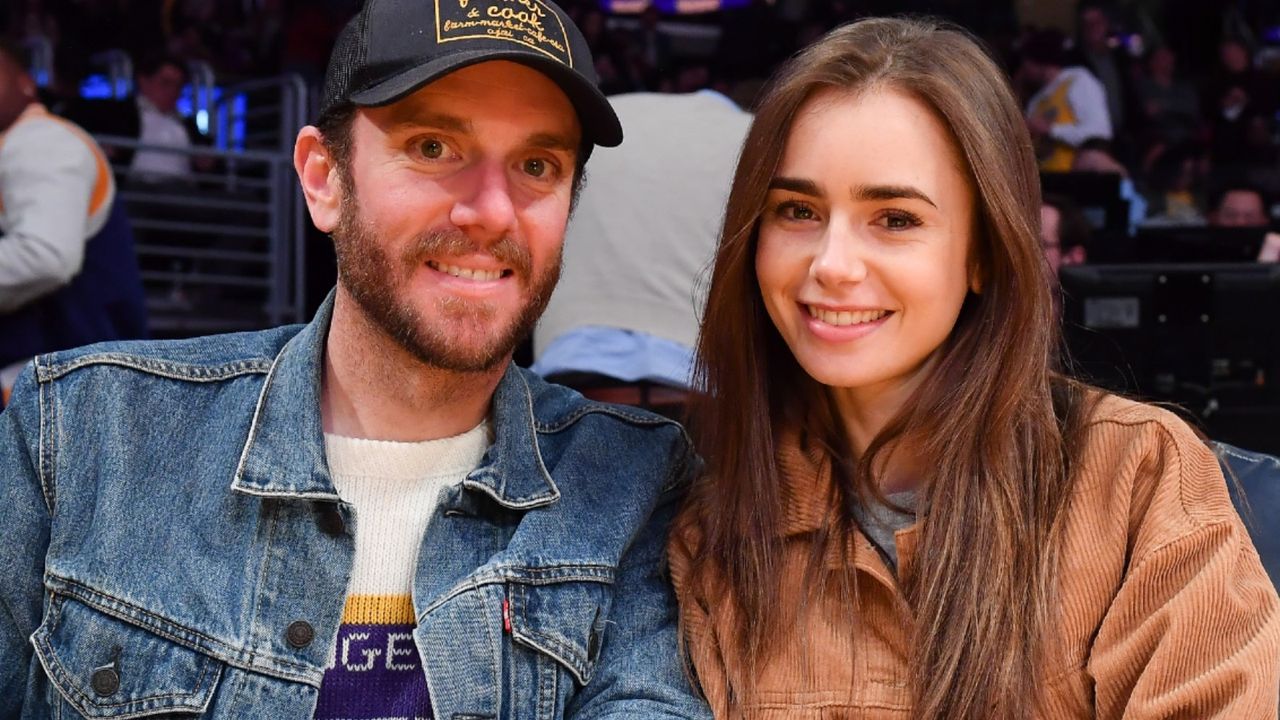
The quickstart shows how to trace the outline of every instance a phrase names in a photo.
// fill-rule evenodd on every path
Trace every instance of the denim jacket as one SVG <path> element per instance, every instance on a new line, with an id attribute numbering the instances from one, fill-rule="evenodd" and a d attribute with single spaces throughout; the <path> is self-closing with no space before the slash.
<path id="1" fill-rule="evenodd" d="M 0 425 L 0 718 L 310 718 L 342 614 L 359 518 L 338 496 L 327 468 L 319 410 L 323 352 L 332 301 L 308 325 L 208 339 L 102 345 L 39 357 L 24 371 Z M 642 411 L 595 403 L 511 366 L 496 389 L 490 416 L 495 439 L 479 466 L 460 485 L 444 490 L 424 537 L 413 589 L 417 642 L 437 718 L 707 718 L 711 715 L 689 686 L 677 652 L 674 600 L 664 570 L 666 528 L 696 461 L 680 427 Z"/>

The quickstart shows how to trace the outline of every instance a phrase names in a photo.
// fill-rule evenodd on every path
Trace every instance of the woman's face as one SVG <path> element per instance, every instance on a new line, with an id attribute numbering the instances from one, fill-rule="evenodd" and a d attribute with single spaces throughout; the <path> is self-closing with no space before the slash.
<path id="1" fill-rule="evenodd" d="M 879 404 L 878 413 L 893 413 L 920 381 L 936 351 L 950 333 L 972 282 L 971 257 L 974 197 L 960 158 L 942 124 L 923 103 L 898 91 L 883 88 L 856 95 L 830 90 L 814 95 L 798 112 L 761 218 L 755 271 L 769 316 L 801 366 L 814 379 L 833 389 L 840 404 Z"/>

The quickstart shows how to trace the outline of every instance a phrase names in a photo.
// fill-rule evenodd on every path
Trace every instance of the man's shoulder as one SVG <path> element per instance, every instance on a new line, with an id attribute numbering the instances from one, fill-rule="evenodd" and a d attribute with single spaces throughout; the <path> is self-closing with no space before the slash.
<path id="1" fill-rule="evenodd" d="M 620 430 L 643 433 L 653 431 L 684 432 L 676 421 L 638 407 L 608 403 L 587 399 L 577 391 L 565 386 L 546 381 L 534 372 L 521 368 L 518 372 L 527 384 L 532 405 L 535 427 L 539 433 L 553 433 L 571 431 L 575 425 L 585 421 L 617 425 Z"/>
<path id="2" fill-rule="evenodd" d="M 76 126 L 65 120 L 52 115 L 36 115 L 21 120 L 0 137 L 0 157 L 7 163 L 26 161 L 48 163 L 53 159 L 66 156 L 92 158 L 93 151 L 89 144 L 92 140 Z"/>
<path id="3" fill-rule="evenodd" d="M 1060 83 L 1069 81 L 1074 84 L 1079 83 L 1083 83 L 1100 88 L 1103 87 L 1101 82 L 1089 67 L 1078 65 L 1064 68 L 1060 76 Z"/>
<path id="4" fill-rule="evenodd" d="M 247 374 L 268 372 L 283 346 L 302 329 L 303 325 L 293 325 L 266 330 L 170 340 L 138 340 L 105 342 L 39 356 L 34 361 L 36 379 L 40 382 L 52 382 L 87 368 L 116 369 L 182 381 L 211 382 Z"/>
<path id="5" fill-rule="evenodd" d="M 596 457 L 594 462 L 614 462 L 628 464 L 634 471 L 663 468 L 667 485 L 680 478 L 682 468 L 693 460 L 692 444 L 683 427 L 675 421 L 641 408 L 589 400 L 573 389 L 546 381 L 530 371 L 520 370 L 521 376 L 529 386 L 534 428 L 539 437 L 539 444 L 549 457 L 565 454 L 569 448 L 583 448 Z"/>

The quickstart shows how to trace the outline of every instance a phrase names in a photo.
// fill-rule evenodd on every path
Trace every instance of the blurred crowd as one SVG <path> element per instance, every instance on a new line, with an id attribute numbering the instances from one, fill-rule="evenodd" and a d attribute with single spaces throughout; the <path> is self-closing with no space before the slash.
<path id="1" fill-rule="evenodd" d="M 630 16 L 607 13 L 596 0 L 564 2 L 593 48 L 598 75 L 607 94 L 715 89 L 749 109 L 764 79 L 778 63 L 832 27 L 864 15 L 925 12 L 953 20 L 983 38 L 1004 64 L 1028 108 L 1028 124 L 1043 151 L 1044 170 L 1122 173 L 1141 209 L 1134 223 L 1205 224 L 1214 210 L 1209 201 L 1225 185 L 1255 187 L 1269 217 L 1280 191 L 1280 1 L 1219 4 L 1178 0 L 1124 0 L 1103 4 L 1086 0 L 1052 26 L 1014 0 L 760 0 L 745 8 L 698 15 L 666 16 L 652 8 Z M 44 93 L 72 97 L 106 50 L 123 49 L 141 65 L 157 55 L 206 63 L 222 82 L 294 72 L 316 83 L 335 36 L 361 0 L 16 0 L 2 18 L 4 34 L 19 41 L 45 37 L 54 49 L 54 80 Z M 1083 118 L 1070 132 L 1051 127 L 1062 120 L 1029 105 L 1054 100 L 1047 91 L 1074 83 L 1070 98 L 1055 99 Z"/>

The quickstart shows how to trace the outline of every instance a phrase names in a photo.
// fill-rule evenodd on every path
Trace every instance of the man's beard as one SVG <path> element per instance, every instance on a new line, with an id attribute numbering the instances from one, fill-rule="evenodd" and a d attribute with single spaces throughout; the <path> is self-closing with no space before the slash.
<path id="1" fill-rule="evenodd" d="M 397 259 L 390 256 L 380 242 L 375 229 L 361 219 L 354 192 L 344 199 L 337 227 L 332 232 L 337 258 L 339 280 L 372 324 L 424 364 L 452 372 L 482 372 L 492 370 L 509 357 L 517 345 L 528 336 L 549 301 L 561 271 L 561 252 L 558 248 L 548 267 L 537 277 L 533 277 L 530 252 L 507 236 L 484 249 L 456 228 L 428 231 L 419 236 Z M 506 328 L 497 328 L 486 342 L 473 348 L 459 346 L 446 330 L 450 322 L 464 322 L 477 327 L 491 322 L 498 310 L 489 303 L 447 297 L 434 307 L 417 307 L 407 293 L 408 281 L 433 257 L 447 263 L 448 258 L 483 251 L 511 269 L 515 279 L 525 290 L 526 303 Z M 437 323 L 428 322 L 433 315 L 443 320 Z"/>

